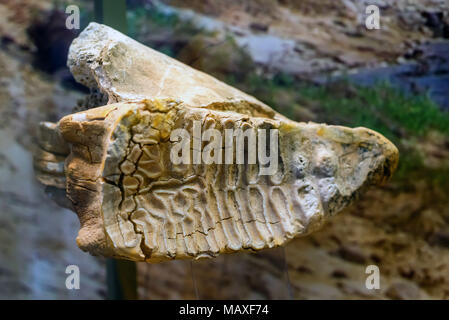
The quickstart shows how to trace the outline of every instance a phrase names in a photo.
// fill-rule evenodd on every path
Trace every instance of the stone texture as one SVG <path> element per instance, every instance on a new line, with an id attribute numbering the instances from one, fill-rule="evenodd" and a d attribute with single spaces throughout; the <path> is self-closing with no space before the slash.
<path id="1" fill-rule="evenodd" d="M 163 260 L 214 257 L 221 253 L 270 248 L 283 245 L 296 236 L 309 234 L 347 205 L 368 185 L 384 183 L 396 168 L 399 153 L 394 145 L 378 133 L 365 128 L 349 128 L 311 123 L 296 123 L 282 116 L 255 98 L 144 46 L 108 27 L 93 23 L 72 44 L 69 55 L 69 67 L 78 81 L 108 96 L 108 105 L 66 116 L 55 125 L 44 124 L 43 131 L 51 133 L 41 141 L 42 148 L 66 151 L 66 143 L 70 145 L 70 153 L 66 159 L 64 168 L 67 194 L 80 218 L 81 226 L 77 242 L 82 249 L 96 254 L 139 261 L 158 262 Z M 261 176 L 259 164 L 214 164 L 174 165 L 170 158 L 170 133 L 176 129 L 185 129 L 192 135 L 194 121 L 200 121 L 203 129 L 214 128 L 223 133 L 225 129 L 277 129 L 279 133 L 279 167 L 273 176 Z M 345 254 L 353 259 L 358 255 L 348 249 Z M 60 177 L 60 165 L 52 172 Z M 47 158 L 40 156 L 38 163 Z"/>
<path id="2" fill-rule="evenodd" d="M 105 273 L 103 259 L 90 256 L 80 251 L 74 242 L 79 226 L 78 220 L 70 211 L 60 207 L 50 201 L 41 184 L 36 180 L 33 165 L 33 153 L 37 150 L 38 123 L 45 120 L 55 120 L 70 112 L 77 99 L 82 98 L 80 93 L 65 89 L 52 78 L 36 69 L 32 64 L 34 54 L 26 49 L 34 47 L 24 31 L 33 23 L 34 13 L 52 6 L 51 1 L 40 1 L 0 1 L 0 36 L 3 40 L 9 38 L 10 42 L 4 41 L 0 47 L 0 246 L 0 299 L 102 299 L 105 295 Z M 73 264 L 78 265 L 81 273 L 81 285 L 79 290 L 68 290 L 65 285 L 66 267 Z"/>
<path id="3" fill-rule="evenodd" d="M 27 30 L 33 23 L 37 16 L 41 16 L 49 11 L 52 7 L 51 1 L 31 0 L 18 0 L 14 1 L 2 0 L 0 3 L 0 13 L 2 17 L 0 20 L 0 33 L 3 39 L 7 39 L 24 48 L 29 49 L 34 48 L 34 44 L 30 40 Z"/>
<path id="4" fill-rule="evenodd" d="M 306 78 L 320 73 L 341 72 L 345 74 L 348 69 L 378 66 L 395 63 L 405 59 L 407 51 L 412 52 L 421 41 L 427 41 L 432 37 L 447 37 L 442 30 L 447 30 L 449 5 L 448 1 L 432 0 L 384 0 L 380 1 L 364 0 L 323 0 L 318 3 L 313 0 L 280 0 L 276 1 L 258 0 L 231 0 L 224 2 L 209 0 L 163 0 L 162 10 L 169 13 L 174 12 L 178 16 L 213 34 L 231 35 L 241 48 L 245 48 L 253 61 L 266 73 L 282 72 Z M 370 5 L 377 5 L 380 10 L 380 30 L 369 30 L 365 28 L 366 8 Z M 215 61 L 207 61 L 208 52 L 196 57 L 203 60 L 195 63 L 206 67 L 202 70 L 215 70 Z M 196 38 L 189 48 L 183 49 L 195 53 L 198 42 Z M 184 52 L 183 57 L 190 55 Z"/>

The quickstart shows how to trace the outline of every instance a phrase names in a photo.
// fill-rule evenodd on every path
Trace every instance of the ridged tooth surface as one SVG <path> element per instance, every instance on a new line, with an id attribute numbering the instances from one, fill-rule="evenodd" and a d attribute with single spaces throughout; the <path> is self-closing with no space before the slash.
<path id="1" fill-rule="evenodd" d="M 395 149 L 385 138 L 367 129 L 352 129 L 314 124 L 304 124 L 266 118 L 250 117 L 237 113 L 191 107 L 167 100 L 154 100 L 139 104 L 133 103 L 107 106 L 103 111 L 88 110 L 83 116 L 76 114 L 62 119 L 60 125 L 64 136 L 72 145 L 72 153 L 81 152 L 67 161 L 70 184 L 69 196 L 75 203 L 80 200 L 83 227 L 91 225 L 86 217 L 98 217 L 100 211 L 107 240 L 106 247 L 116 256 L 134 260 L 155 262 L 172 259 L 211 257 L 224 253 L 246 250 L 257 250 L 283 245 L 295 236 L 304 235 L 316 229 L 330 216 L 348 204 L 363 185 L 383 179 L 385 166 L 392 170 L 395 165 Z M 237 143 L 233 140 L 233 164 L 174 164 L 169 157 L 174 142 L 170 141 L 170 132 L 176 129 L 186 129 L 190 136 L 190 159 L 194 159 L 191 151 L 198 145 L 203 152 L 208 143 L 193 143 L 194 121 L 201 123 L 201 132 L 214 127 L 222 134 L 222 146 L 225 146 L 225 129 L 277 129 L 279 133 L 278 159 L 279 165 L 274 175 L 260 175 L 260 164 L 235 164 Z M 87 250 L 93 245 L 91 240 L 80 231 L 79 244 Z M 90 162 L 91 171 L 77 172 L 80 161 Z M 73 132 L 74 127 L 86 134 L 81 137 Z M 89 203 L 84 202 L 88 196 L 96 198 Z M 223 163 L 226 156 L 224 150 L 220 157 Z M 100 134 L 91 137 L 88 132 Z"/>

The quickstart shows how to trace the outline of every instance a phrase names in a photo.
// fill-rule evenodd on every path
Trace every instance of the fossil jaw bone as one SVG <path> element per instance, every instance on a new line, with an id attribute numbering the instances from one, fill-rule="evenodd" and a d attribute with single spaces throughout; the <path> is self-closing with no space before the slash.
<path id="1" fill-rule="evenodd" d="M 202 73 L 141 45 L 105 26 L 91 24 L 71 46 L 69 64 L 77 79 L 108 94 L 111 104 L 66 116 L 55 125 L 45 124 L 42 146 L 50 154 L 60 154 L 58 161 L 70 150 L 63 167 L 67 195 L 79 217 L 82 226 L 76 241 L 80 248 L 94 254 L 147 262 L 207 257 L 244 250 L 257 250 L 283 245 L 296 236 L 305 235 L 317 229 L 330 217 L 349 204 L 366 185 L 385 183 L 395 169 L 398 161 L 398 152 L 395 146 L 381 135 L 366 128 L 350 128 L 311 123 L 296 123 L 278 114 L 261 102 Z M 230 128 L 273 128 L 279 131 L 279 165 L 275 174 L 268 176 L 259 174 L 260 167 L 256 164 L 174 164 L 169 157 L 173 142 L 169 139 L 173 130 L 182 128 L 193 134 L 193 121 L 200 121 L 203 129 L 214 128 L 220 132 Z M 41 178 L 44 184 L 61 187 L 61 181 Z M 62 176 L 60 165 L 54 174 Z M 122 71 L 128 77 L 120 79 Z M 36 161 L 42 163 L 43 156 Z"/>
<path id="2" fill-rule="evenodd" d="M 67 192 L 80 218 L 82 226 L 77 240 L 80 247 L 90 252 L 141 261 L 154 262 L 171 259 L 197 258 L 248 249 L 257 250 L 282 245 L 295 236 L 307 234 L 320 227 L 324 221 L 350 203 L 365 185 L 382 183 L 393 171 L 397 162 L 397 149 L 379 134 L 364 128 L 351 129 L 343 127 L 301 123 L 248 116 L 233 112 L 222 112 L 193 107 L 168 100 L 148 100 L 138 103 L 118 103 L 67 116 L 58 123 L 63 137 L 73 147 L 66 162 Z M 253 127 L 269 126 L 279 130 L 280 167 L 274 176 L 258 176 L 258 165 L 194 164 L 174 165 L 170 159 L 171 143 L 169 133 L 175 128 L 184 128 L 192 133 L 192 121 L 201 120 L 205 129 L 212 125 L 220 131 L 231 126 L 236 128 L 243 124 Z"/>

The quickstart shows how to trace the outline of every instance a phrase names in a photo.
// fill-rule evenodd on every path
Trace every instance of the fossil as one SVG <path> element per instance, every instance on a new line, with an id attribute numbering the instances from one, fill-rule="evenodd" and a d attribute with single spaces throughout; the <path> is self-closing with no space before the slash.
<path id="1" fill-rule="evenodd" d="M 91 23 L 71 45 L 68 64 L 76 80 L 106 97 L 108 104 L 65 116 L 57 123 L 41 123 L 40 152 L 35 158 L 36 175 L 42 183 L 56 189 L 64 189 L 81 222 L 77 243 L 80 248 L 93 254 L 140 261 L 155 262 L 173 259 L 194 259 L 245 250 L 259 250 L 283 245 L 295 237 L 309 234 L 350 203 L 366 186 L 386 182 L 397 166 L 398 152 L 395 146 L 380 134 L 365 128 L 350 128 L 313 123 L 300 123 L 289 120 L 255 98 L 145 46 L 104 25 Z M 263 167 L 260 163 L 174 163 L 170 156 L 174 143 L 172 133 L 179 128 L 194 135 L 195 122 L 204 130 L 213 129 L 225 136 L 227 129 L 240 130 L 276 130 L 278 135 L 276 171 L 269 175 L 260 174 Z M 195 140 L 187 143 L 189 153 L 194 151 Z M 248 142 L 242 146 L 246 155 L 250 146 Z M 200 141 L 201 149 L 208 142 Z"/>

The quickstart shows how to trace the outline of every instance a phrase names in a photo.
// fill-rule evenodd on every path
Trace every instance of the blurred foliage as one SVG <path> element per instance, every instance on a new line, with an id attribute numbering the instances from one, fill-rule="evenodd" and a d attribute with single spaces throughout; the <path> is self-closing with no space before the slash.
<path id="1" fill-rule="evenodd" d="M 387 83 L 380 83 L 372 87 L 357 87 L 345 82 L 346 88 L 338 85 L 335 91 L 335 86 L 305 87 L 301 88 L 301 94 L 305 99 L 319 100 L 324 110 L 327 120 L 331 123 L 336 121 L 350 125 L 364 126 L 377 130 L 390 139 L 395 140 L 404 135 L 411 135 L 422 136 L 433 129 L 449 135 L 449 114 L 441 112 L 436 104 L 426 95 L 418 95 L 408 96 L 402 92 L 393 88 Z"/>
<path id="2" fill-rule="evenodd" d="M 191 36 L 202 31 L 192 23 L 181 19 L 174 13 L 168 13 L 162 12 L 153 6 L 137 6 L 127 10 L 128 30 L 129 36 L 148 45 L 169 56 L 175 57 L 180 49 L 185 45 Z"/>
<path id="3" fill-rule="evenodd" d="M 138 7 L 127 11 L 127 15 L 129 26 L 129 35 L 134 38 L 138 37 L 142 30 L 148 28 L 149 25 L 160 27 L 171 27 L 176 25 L 179 23 L 179 19 L 175 14 L 169 15 L 163 13 L 154 9 L 147 9 L 142 7 Z"/>
<path id="4" fill-rule="evenodd" d="M 290 105 L 294 107 L 298 102 L 313 108 L 319 103 L 319 120 L 331 124 L 368 127 L 380 132 L 388 138 L 396 141 L 404 135 L 423 136 L 431 130 L 437 130 L 449 136 L 449 113 L 441 111 L 435 103 L 426 95 L 408 95 L 396 89 L 387 83 L 379 83 L 372 87 L 364 87 L 355 85 L 347 80 L 343 80 L 325 85 L 314 85 L 307 82 L 299 82 L 289 75 L 279 74 L 270 79 L 265 78 L 251 73 L 242 83 L 232 83 L 256 95 L 262 100 L 275 108 L 280 112 L 294 115 L 291 110 L 282 110 L 289 107 L 282 104 L 279 109 L 278 102 L 278 95 L 287 92 L 291 98 Z M 227 82 L 235 82 L 233 78 L 229 78 Z"/>

